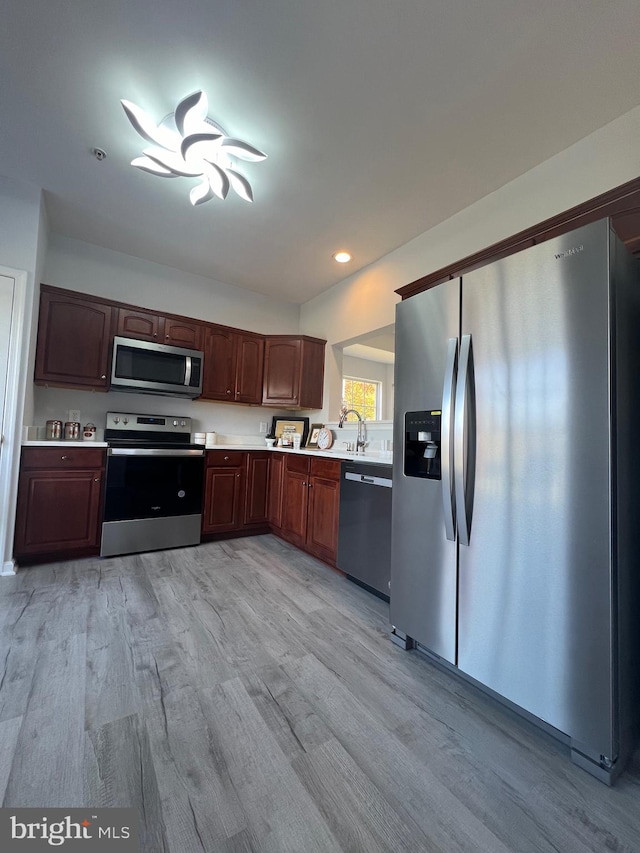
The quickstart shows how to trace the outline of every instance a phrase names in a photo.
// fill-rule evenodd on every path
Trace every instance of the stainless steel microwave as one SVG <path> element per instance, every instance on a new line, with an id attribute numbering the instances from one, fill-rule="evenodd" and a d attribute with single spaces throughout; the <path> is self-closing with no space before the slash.
<path id="1" fill-rule="evenodd" d="M 111 378 L 111 389 L 116 390 L 160 395 L 192 398 L 201 395 L 204 354 L 200 351 L 115 336 L 114 341 Z"/>

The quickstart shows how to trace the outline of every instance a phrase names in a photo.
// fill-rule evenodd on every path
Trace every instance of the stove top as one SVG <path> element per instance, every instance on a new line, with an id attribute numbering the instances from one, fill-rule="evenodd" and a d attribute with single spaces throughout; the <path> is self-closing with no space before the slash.
<path id="1" fill-rule="evenodd" d="M 108 412 L 106 418 L 106 424 L 104 434 L 105 441 L 112 447 L 142 447 L 171 448 L 177 446 L 184 448 L 201 448 L 201 445 L 195 445 L 191 443 L 191 418 L 183 416 L 138 414 L 134 413 Z"/>

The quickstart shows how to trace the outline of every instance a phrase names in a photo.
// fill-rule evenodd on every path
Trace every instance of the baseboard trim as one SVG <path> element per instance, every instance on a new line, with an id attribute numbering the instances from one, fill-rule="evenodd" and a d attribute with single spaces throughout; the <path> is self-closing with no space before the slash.
<path id="1" fill-rule="evenodd" d="M 2 564 L 2 568 L 0 572 L 0 576 L 11 576 L 16 574 L 17 570 L 15 561 L 13 559 L 6 561 Z"/>

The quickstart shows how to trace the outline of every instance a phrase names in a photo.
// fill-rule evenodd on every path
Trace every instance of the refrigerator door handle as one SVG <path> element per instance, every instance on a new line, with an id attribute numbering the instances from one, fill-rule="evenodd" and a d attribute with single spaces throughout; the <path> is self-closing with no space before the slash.
<path id="1" fill-rule="evenodd" d="M 471 335 L 465 335 L 461 337 L 459 368 L 459 376 L 460 380 L 457 384 L 454 413 L 455 422 L 454 427 L 455 443 L 454 450 L 455 472 L 454 476 L 458 539 L 461 545 L 469 545 L 472 519 L 475 475 L 476 421 L 475 416 L 475 389 L 472 342 Z"/>
<path id="2" fill-rule="evenodd" d="M 454 413 L 458 351 L 458 338 L 449 338 L 448 343 L 442 400 L 441 431 L 441 472 L 442 496 L 446 539 L 455 541 L 456 534 L 455 511 L 455 500 L 453 474 L 454 452 Z"/>

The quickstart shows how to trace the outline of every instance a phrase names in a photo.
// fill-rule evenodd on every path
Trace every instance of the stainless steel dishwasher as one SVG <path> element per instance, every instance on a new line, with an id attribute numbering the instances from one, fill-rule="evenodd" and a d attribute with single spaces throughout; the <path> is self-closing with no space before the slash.
<path id="1" fill-rule="evenodd" d="M 391 547 L 392 465 L 362 462 L 355 459 L 342 462 L 337 566 L 351 579 L 388 601 L 391 557 Z"/>

